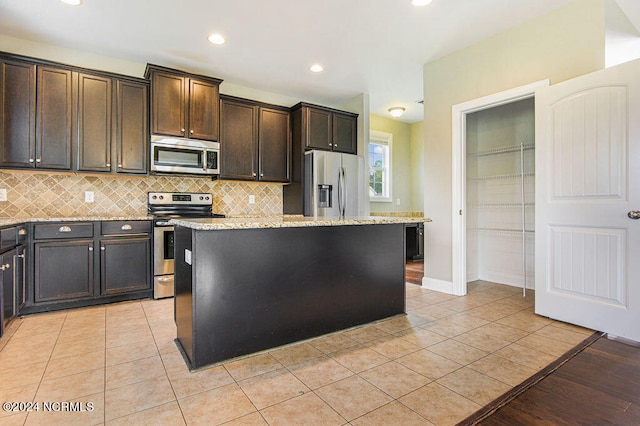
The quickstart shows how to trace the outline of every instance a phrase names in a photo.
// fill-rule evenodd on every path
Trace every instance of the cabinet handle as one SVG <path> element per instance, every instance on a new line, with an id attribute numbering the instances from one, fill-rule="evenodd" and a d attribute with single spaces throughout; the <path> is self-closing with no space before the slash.
<path id="1" fill-rule="evenodd" d="M 118 164 L 117 166 L 118 168 L 122 168 L 122 164 Z"/>
<path id="2" fill-rule="evenodd" d="M 93 250 L 93 246 L 89 246 L 88 249 L 89 252 L 92 252 Z"/>
<path id="3" fill-rule="evenodd" d="M 257 176 L 256 172 L 254 172 L 252 173 L 253 177 L 256 177 Z"/>
<path id="4" fill-rule="evenodd" d="M 194 132 L 194 130 L 190 130 L 190 134 L 193 134 Z"/>
<path id="5" fill-rule="evenodd" d="M 329 146 L 333 146 L 333 144 L 331 143 L 329 143 Z"/>
<path id="6" fill-rule="evenodd" d="M 106 249 L 106 247 L 105 246 L 101 246 L 100 249 L 101 251 L 105 251 Z"/>
<path id="7" fill-rule="evenodd" d="M 185 129 L 183 128 L 181 128 L 181 132 L 184 133 L 185 131 Z"/>
<path id="8" fill-rule="evenodd" d="M 29 163 L 34 163 L 35 160 L 32 158 L 30 158 L 29 161 Z"/>
<path id="9" fill-rule="evenodd" d="M 260 177 L 264 177 L 264 174 L 262 173 L 261 172 Z"/>
<path id="10" fill-rule="evenodd" d="M 16 256 L 19 258 L 24 259 L 25 257 L 25 255 L 24 254 L 20 254 Z"/>
<path id="11" fill-rule="evenodd" d="M 67 226 L 61 226 L 58 231 L 62 233 L 67 233 L 72 231 L 71 227 Z"/>
<path id="12" fill-rule="evenodd" d="M 18 235 L 26 235 L 27 232 L 25 228 L 21 228 L 18 232 Z"/>
<path id="13" fill-rule="evenodd" d="M 121 226 L 121 230 L 130 230 L 132 229 L 131 225 L 127 224 L 125 224 Z"/>
<path id="14" fill-rule="evenodd" d="M 39 157 L 37 160 L 36 158 L 36 163 L 41 163 L 41 159 Z"/>
<path id="15" fill-rule="evenodd" d="M 10 268 L 10 264 L 4 264 L 0 266 L 0 270 L 3 271 L 5 271 Z"/>
<path id="16" fill-rule="evenodd" d="M 106 163 L 105 167 L 106 166 L 107 167 L 111 167 L 111 164 L 110 163 Z"/>

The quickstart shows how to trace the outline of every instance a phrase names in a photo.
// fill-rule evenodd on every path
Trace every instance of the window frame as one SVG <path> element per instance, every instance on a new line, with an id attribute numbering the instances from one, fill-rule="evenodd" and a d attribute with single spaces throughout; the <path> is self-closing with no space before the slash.
<path id="1" fill-rule="evenodd" d="M 376 202 L 391 203 L 393 198 L 392 193 L 392 155 L 393 135 L 390 133 L 374 130 L 370 130 L 369 141 L 367 145 L 367 155 L 369 152 L 370 145 L 373 143 L 377 145 L 386 145 L 387 151 L 385 172 L 383 178 L 383 183 L 386 190 L 386 196 L 379 196 L 371 195 L 369 190 L 369 202 Z M 369 162 L 367 165 L 369 171 L 368 176 L 370 176 L 371 170 Z M 366 188 L 370 188 L 369 183 Z M 386 182 L 384 178 L 384 177 L 386 177 Z"/>

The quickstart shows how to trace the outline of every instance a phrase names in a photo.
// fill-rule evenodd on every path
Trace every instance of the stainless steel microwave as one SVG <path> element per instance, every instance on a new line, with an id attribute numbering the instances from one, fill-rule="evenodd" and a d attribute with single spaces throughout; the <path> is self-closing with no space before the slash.
<path id="1" fill-rule="evenodd" d="M 212 141 L 205 141 L 186 139 L 151 136 L 151 163 L 150 168 L 152 172 L 189 174 L 212 175 L 219 175 L 219 143 Z"/>

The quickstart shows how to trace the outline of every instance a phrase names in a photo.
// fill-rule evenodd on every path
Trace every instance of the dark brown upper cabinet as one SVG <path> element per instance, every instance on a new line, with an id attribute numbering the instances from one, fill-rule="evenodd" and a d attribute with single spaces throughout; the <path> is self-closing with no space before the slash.
<path id="1" fill-rule="evenodd" d="M 173 136 L 218 141 L 219 101 L 219 86 L 222 80 L 208 77 L 190 74 L 180 71 L 148 64 L 145 76 L 151 83 L 151 133 L 157 135 Z"/>
<path id="2" fill-rule="evenodd" d="M 18 61 L 0 59 L 0 165 L 6 167 L 33 167 L 35 163 L 35 127 L 36 83 L 36 65 Z"/>
<path id="3" fill-rule="evenodd" d="M 148 85 L 146 81 L 103 74 L 87 74 L 74 72 L 75 104 L 74 110 L 76 115 L 73 121 L 73 136 L 75 151 L 75 171 L 145 174 L 148 170 L 147 162 L 149 147 L 148 118 Z"/>
<path id="4" fill-rule="evenodd" d="M 316 149 L 337 151 L 345 153 L 357 154 L 357 114 L 304 103 L 300 103 L 291 108 L 293 113 L 300 114 L 301 124 L 301 131 L 300 136 L 303 141 L 295 141 L 295 143 L 301 142 L 306 150 L 311 149 Z"/>
<path id="5" fill-rule="evenodd" d="M 35 167 L 39 168 L 71 170 L 72 113 L 73 107 L 72 72 L 71 70 L 48 66 L 37 66 L 36 124 Z"/>
<path id="6" fill-rule="evenodd" d="M 260 107 L 259 114 L 259 135 L 258 139 L 259 147 L 258 151 L 259 155 L 259 180 L 263 181 L 280 182 L 290 182 L 290 176 L 291 143 L 290 130 L 290 116 L 289 111 L 271 108 Z"/>
<path id="7" fill-rule="evenodd" d="M 289 127 L 289 111 L 285 108 L 264 104 L 242 99 L 222 95 L 220 103 L 221 119 L 220 149 L 221 157 L 221 179 L 229 179 L 272 182 L 289 182 L 290 174 L 291 140 Z"/>
<path id="8" fill-rule="evenodd" d="M 135 81 L 116 80 L 116 117 L 115 130 L 116 172 L 123 173 L 144 174 L 148 172 L 149 139 L 148 112 L 148 83 Z"/>
<path id="9" fill-rule="evenodd" d="M 107 172 L 111 171 L 111 145 L 112 123 L 112 78 L 82 73 L 74 73 L 75 86 L 77 87 L 76 108 L 77 117 L 74 121 L 73 141 L 77 141 L 77 171 L 88 171 Z"/>
<path id="10" fill-rule="evenodd" d="M 147 80 L 56 64 L 50 62 L 7 54 L 0 54 L 0 167 L 15 168 L 36 168 L 41 169 L 143 174 L 148 172 L 149 128 L 148 121 L 149 89 Z"/>
<path id="11" fill-rule="evenodd" d="M 220 179 L 257 180 L 257 140 L 258 118 L 258 106 L 248 101 L 232 99 L 224 97 L 220 99 Z"/>
<path id="12" fill-rule="evenodd" d="M 346 153 L 357 154 L 357 115 L 348 113 L 344 113 L 334 112 L 332 116 L 333 144 L 333 150 Z"/>

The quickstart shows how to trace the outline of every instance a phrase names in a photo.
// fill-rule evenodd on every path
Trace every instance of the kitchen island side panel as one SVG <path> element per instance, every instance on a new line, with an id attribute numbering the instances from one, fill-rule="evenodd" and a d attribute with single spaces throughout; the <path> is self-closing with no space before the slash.
<path id="1" fill-rule="evenodd" d="M 191 362 L 193 368 L 328 333 L 399 314 L 405 312 L 405 233 L 403 224 L 378 224 L 372 225 L 219 230 L 207 231 L 177 229 L 176 266 L 185 261 L 182 252 L 187 239 L 180 236 L 183 232 L 193 232 L 193 334 Z M 176 267 L 176 288 L 189 287 L 189 268 Z M 178 320 L 188 324 L 188 303 L 176 302 Z M 179 322 L 177 335 L 183 346 L 189 345 L 187 340 L 182 342 Z"/>
<path id="2" fill-rule="evenodd" d="M 192 266 L 186 263 L 184 258 L 186 250 L 192 251 L 192 231 L 186 228 L 176 227 L 174 231 L 174 268 L 175 278 L 180 277 L 180 279 L 174 279 L 175 286 L 174 305 L 174 316 L 177 328 L 177 338 L 190 362 L 193 363 L 193 335 L 194 331 L 193 324 L 194 312 L 192 288 Z"/>

